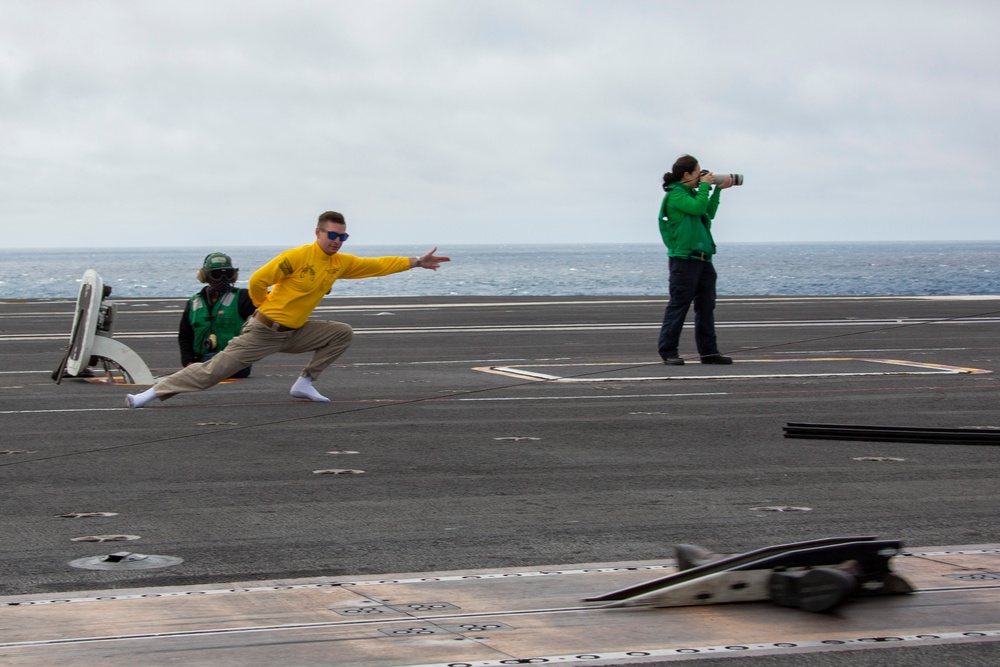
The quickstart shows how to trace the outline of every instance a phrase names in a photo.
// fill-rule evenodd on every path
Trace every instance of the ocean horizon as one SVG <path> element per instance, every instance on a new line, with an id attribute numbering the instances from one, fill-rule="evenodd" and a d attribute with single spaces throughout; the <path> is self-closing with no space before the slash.
<path id="1" fill-rule="evenodd" d="M 719 296 L 945 296 L 1000 295 L 1000 241 L 839 243 L 751 242 L 721 244 L 715 259 Z M 337 281 L 330 296 L 666 296 L 668 267 L 665 247 L 657 243 L 636 244 L 506 244 L 441 246 L 439 253 L 453 258 L 437 272 L 416 270 L 374 279 Z M 241 272 L 239 285 L 243 287 L 253 271 L 287 248 L 270 246 L 234 246 L 226 248 L 204 246 L 196 247 L 48 249 L 0 249 L 0 288 L 5 299 L 75 299 L 84 270 L 95 269 L 112 289 L 112 298 L 187 298 L 203 287 L 194 277 L 205 255 L 216 250 L 228 253 Z M 361 256 L 416 255 L 429 249 L 414 245 L 356 245 L 343 250 Z"/>

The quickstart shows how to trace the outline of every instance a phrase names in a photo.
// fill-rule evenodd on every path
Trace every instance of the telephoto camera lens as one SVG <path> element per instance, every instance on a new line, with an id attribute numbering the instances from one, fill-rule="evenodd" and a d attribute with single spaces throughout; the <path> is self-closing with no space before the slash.
<path id="1" fill-rule="evenodd" d="M 743 185 L 744 177 L 742 174 L 713 174 L 713 184 L 718 185 L 722 184 L 727 176 L 732 177 L 733 185 L 738 186 Z M 708 170 L 702 170 L 699 175 L 704 175 L 708 173 Z"/>

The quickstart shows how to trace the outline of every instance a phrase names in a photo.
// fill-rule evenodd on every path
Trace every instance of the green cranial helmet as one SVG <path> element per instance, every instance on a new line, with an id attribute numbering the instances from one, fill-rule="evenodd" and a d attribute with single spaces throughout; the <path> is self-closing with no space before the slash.
<path id="1" fill-rule="evenodd" d="M 207 283 L 212 277 L 212 271 L 220 269 L 227 269 L 231 278 L 231 282 L 235 282 L 238 276 L 238 269 L 233 266 L 231 258 L 227 254 L 220 252 L 213 252 L 206 256 L 201 267 L 198 271 L 197 277 L 200 282 Z"/>

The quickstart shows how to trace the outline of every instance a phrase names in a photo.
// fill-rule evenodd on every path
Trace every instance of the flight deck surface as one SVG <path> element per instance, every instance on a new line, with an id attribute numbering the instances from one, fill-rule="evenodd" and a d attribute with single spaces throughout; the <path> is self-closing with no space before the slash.
<path id="1" fill-rule="evenodd" d="M 682 340 L 683 368 L 659 364 L 654 347 L 664 302 L 646 298 L 452 298 L 325 299 L 315 316 L 349 322 L 357 331 L 353 347 L 316 382 L 331 404 L 295 401 L 287 393 L 305 358 L 279 354 L 256 365 L 250 378 L 133 411 L 124 408 L 124 394 L 137 390 L 99 377 L 52 382 L 49 375 L 64 353 L 73 318 L 71 300 L 0 303 L 0 470 L 3 540 L 0 550 L 0 662 L 15 664 L 119 664 L 140 659 L 150 664 L 525 664 L 508 660 L 544 659 L 556 664 L 639 664 L 740 655 L 741 664 L 880 664 L 919 646 L 905 664 L 997 664 L 1000 595 L 991 582 L 998 571 L 996 446 L 785 439 L 781 428 L 791 422 L 996 429 L 1000 348 L 1000 298 L 721 298 L 717 312 L 720 347 L 737 360 L 732 366 L 700 366 L 687 329 Z M 831 536 L 862 534 L 902 540 L 913 555 L 894 559 L 924 593 L 852 601 L 830 616 L 758 603 L 663 609 L 597 609 L 582 598 L 658 576 L 673 565 L 673 544 L 696 543 L 724 553 Z M 115 332 L 158 376 L 177 369 L 176 328 L 183 300 L 120 300 Z M 164 555 L 180 561 L 158 569 L 88 570 L 69 563 L 116 552 Z"/>

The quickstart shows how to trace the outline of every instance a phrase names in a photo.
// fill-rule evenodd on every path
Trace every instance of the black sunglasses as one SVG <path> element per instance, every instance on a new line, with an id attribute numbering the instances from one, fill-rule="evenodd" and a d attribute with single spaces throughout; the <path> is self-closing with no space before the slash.
<path id="1" fill-rule="evenodd" d="M 345 233 L 339 233 L 332 231 L 326 231 L 328 239 L 337 241 L 338 237 L 341 242 L 345 242 L 349 238 L 349 234 Z"/>

